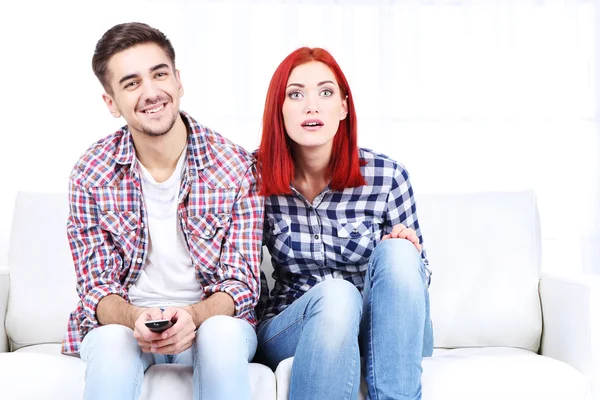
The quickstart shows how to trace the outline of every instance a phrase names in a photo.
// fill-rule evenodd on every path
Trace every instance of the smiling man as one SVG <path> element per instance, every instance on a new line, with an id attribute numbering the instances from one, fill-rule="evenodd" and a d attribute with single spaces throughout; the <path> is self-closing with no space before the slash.
<path id="1" fill-rule="evenodd" d="M 263 214 L 263 200 L 257 195 L 254 160 L 248 152 L 200 124 L 179 109 L 183 88 L 171 43 L 160 31 L 140 22 L 115 25 L 98 41 L 92 61 L 93 70 L 104 88 L 103 99 L 113 117 L 123 117 L 127 125 L 91 146 L 77 162 L 70 175 L 68 235 L 76 273 L 80 301 L 70 318 L 62 352 L 79 356 L 87 363 L 85 399 L 136 399 L 140 396 L 145 369 L 155 363 L 175 363 L 193 366 L 194 399 L 251 399 L 248 365 L 256 350 L 256 316 L 254 311 L 259 295 L 259 272 Z M 168 329 L 158 332 L 149 330 L 164 323 Z"/>

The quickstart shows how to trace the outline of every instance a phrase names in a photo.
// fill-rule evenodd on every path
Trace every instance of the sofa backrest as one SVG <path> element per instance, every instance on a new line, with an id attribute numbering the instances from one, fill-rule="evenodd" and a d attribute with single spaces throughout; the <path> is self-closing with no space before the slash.
<path id="1" fill-rule="evenodd" d="M 516 347 L 537 351 L 541 334 L 541 313 L 538 291 L 540 263 L 540 239 L 539 222 L 534 194 L 530 192 L 509 192 L 454 195 L 422 195 L 417 197 L 417 209 L 433 274 L 430 291 L 432 316 L 434 326 L 435 346 L 444 348 L 498 346 Z M 22 192 L 17 195 L 9 253 L 9 265 L 11 277 L 9 303 L 6 320 L 6 328 L 12 350 L 25 346 L 43 343 L 60 343 L 65 333 L 69 314 L 76 306 L 75 274 L 66 235 L 66 223 L 68 212 L 67 195 L 63 193 L 34 193 Z M 262 266 L 270 280 L 271 261 L 265 248 L 265 259 Z"/>

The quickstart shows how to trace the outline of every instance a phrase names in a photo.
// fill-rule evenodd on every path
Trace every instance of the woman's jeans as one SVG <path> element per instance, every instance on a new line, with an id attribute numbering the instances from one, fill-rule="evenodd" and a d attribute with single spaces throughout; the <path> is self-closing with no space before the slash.
<path id="1" fill-rule="evenodd" d="M 360 385 L 361 355 L 364 359 L 364 372 L 370 400 L 394 399 L 421 400 L 422 356 L 431 356 L 433 349 L 433 334 L 429 311 L 428 280 L 420 255 L 410 241 L 402 239 L 388 239 L 377 245 L 370 259 L 363 294 L 351 283 L 340 279 L 332 279 L 319 283 L 279 314 L 261 324 L 257 332 L 259 344 L 256 360 L 275 369 L 281 360 L 294 356 L 290 386 L 290 400 L 305 399 L 357 399 Z"/>
<path id="2" fill-rule="evenodd" d="M 80 353 L 82 360 L 87 363 L 84 400 L 136 400 L 140 397 L 145 371 L 150 365 L 168 363 L 188 365 L 193 367 L 194 399 L 223 400 L 238 399 L 251 400 L 251 393 L 248 363 L 254 356 L 257 342 L 254 328 L 246 321 L 227 316 L 213 316 L 204 322 L 196 332 L 195 340 L 192 347 L 176 355 L 166 355 L 142 352 L 130 328 L 120 325 L 107 325 L 94 329 L 86 335 L 82 343 Z"/>

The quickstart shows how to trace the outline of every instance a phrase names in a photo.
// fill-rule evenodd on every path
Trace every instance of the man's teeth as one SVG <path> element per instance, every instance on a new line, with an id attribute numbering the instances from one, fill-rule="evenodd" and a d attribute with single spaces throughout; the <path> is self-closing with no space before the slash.
<path id="1" fill-rule="evenodd" d="M 155 113 L 163 109 L 164 107 L 164 105 L 162 104 L 156 107 L 157 108 L 149 109 L 144 111 L 145 113 L 150 114 Z"/>

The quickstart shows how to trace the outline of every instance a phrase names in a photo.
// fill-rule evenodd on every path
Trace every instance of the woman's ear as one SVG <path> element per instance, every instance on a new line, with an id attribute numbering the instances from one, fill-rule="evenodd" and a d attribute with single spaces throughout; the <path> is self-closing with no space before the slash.
<path id="1" fill-rule="evenodd" d="M 347 100 L 348 96 L 346 96 L 344 100 L 342 102 L 342 107 L 340 115 L 340 121 L 345 119 L 347 117 L 348 111 L 348 107 Z"/>

